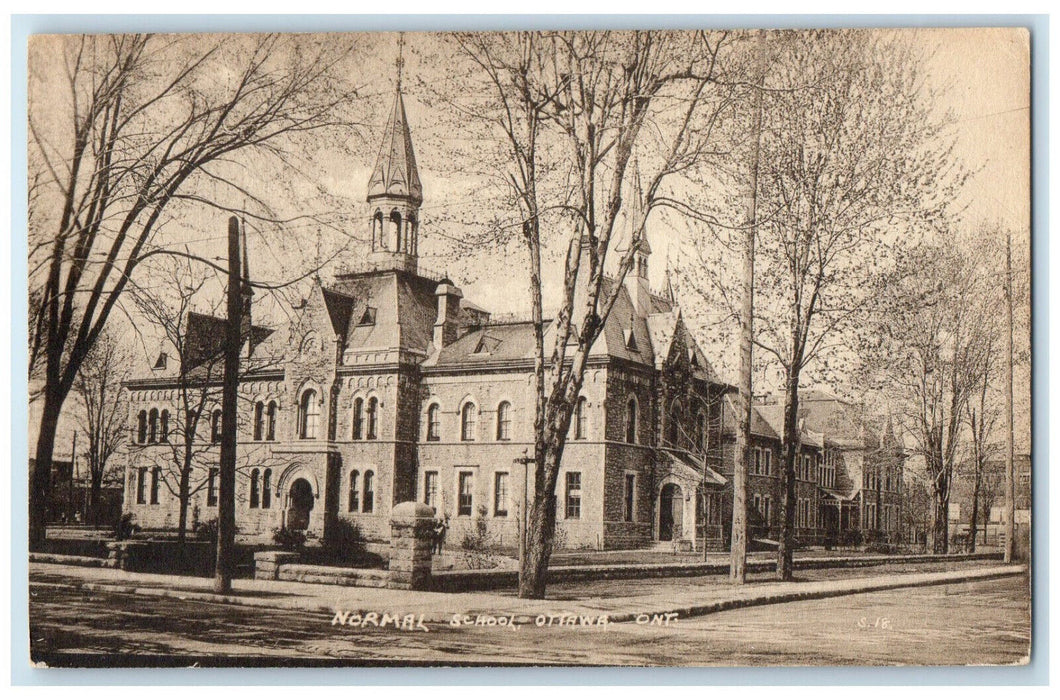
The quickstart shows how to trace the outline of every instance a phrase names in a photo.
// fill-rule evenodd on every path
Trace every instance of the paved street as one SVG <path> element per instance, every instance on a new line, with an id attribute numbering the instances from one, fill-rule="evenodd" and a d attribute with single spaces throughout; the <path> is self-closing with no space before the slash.
<path id="1" fill-rule="evenodd" d="M 236 665 L 515 664 L 732 665 L 755 664 L 1005 664 L 1018 662 L 1026 654 L 1030 637 L 1030 612 L 1026 577 L 1013 576 L 985 581 L 914 588 L 750 608 L 654 624 L 612 623 L 605 626 L 523 625 L 516 629 L 471 626 L 456 628 L 431 622 L 428 631 L 333 626 L 331 616 L 298 611 L 255 609 L 236 606 L 83 591 L 40 583 L 31 585 L 30 611 L 33 658 L 55 665 Z"/>

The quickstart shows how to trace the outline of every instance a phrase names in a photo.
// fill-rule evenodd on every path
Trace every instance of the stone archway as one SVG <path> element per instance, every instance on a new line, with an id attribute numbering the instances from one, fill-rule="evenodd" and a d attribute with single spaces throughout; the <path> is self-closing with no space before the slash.
<path id="1" fill-rule="evenodd" d="M 675 483 L 667 483 L 661 489 L 659 499 L 659 541 L 671 541 L 683 539 L 684 499 L 680 486 Z"/>
<path id="2" fill-rule="evenodd" d="M 310 517 L 315 501 L 312 485 L 305 478 L 297 478 L 292 483 L 288 492 L 287 501 L 287 526 L 294 530 L 309 530 Z"/>

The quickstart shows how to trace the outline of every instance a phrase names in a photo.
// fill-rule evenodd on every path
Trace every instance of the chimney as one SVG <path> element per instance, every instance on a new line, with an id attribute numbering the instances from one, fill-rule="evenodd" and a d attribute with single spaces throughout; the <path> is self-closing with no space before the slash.
<path id="1" fill-rule="evenodd" d="M 462 296 L 462 291 L 446 278 L 441 281 L 436 289 L 438 315 L 434 328 L 433 343 L 437 350 L 454 342 L 458 336 L 460 311 L 460 303 Z"/>

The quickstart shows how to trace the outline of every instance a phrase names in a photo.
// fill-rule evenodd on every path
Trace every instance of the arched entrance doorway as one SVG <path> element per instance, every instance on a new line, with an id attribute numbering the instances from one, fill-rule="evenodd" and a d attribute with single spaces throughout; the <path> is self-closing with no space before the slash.
<path id="1" fill-rule="evenodd" d="M 314 504 L 314 497 L 311 484 L 305 479 L 301 478 L 294 480 L 290 488 L 288 499 L 287 525 L 290 529 L 299 530 L 308 530 L 310 519 L 310 513 Z"/>
<path id="2" fill-rule="evenodd" d="M 659 540 L 664 541 L 671 541 L 683 537 L 683 513 L 684 505 L 681 489 L 677 484 L 669 483 L 664 485 L 660 493 L 659 522 Z"/>

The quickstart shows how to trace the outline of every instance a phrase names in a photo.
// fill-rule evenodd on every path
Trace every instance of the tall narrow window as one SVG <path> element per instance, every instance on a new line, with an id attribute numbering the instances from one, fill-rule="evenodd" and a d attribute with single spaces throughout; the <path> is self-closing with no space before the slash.
<path id="1" fill-rule="evenodd" d="M 705 414 L 703 411 L 699 411 L 697 415 L 697 423 L 696 446 L 699 450 L 704 451 L 707 449 L 707 419 Z"/>
<path id="2" fill-rule="evenodd" d="M 366 414 L 367 420 L 366 439 L 371 440 L 377 439 L 378 419 L 378 399 L 375 397 L 371 397 L 367 404 Z"/>
<path id="3" fill-rule="evenodd" d="M 626 473 L 624 483 L 624 521 L 633 523 L 635 515 L 635 484 L 636 474 Z"/>
<path id="4" fill-rule="evenodd" d="M 496 440 L 500 441 L 510 440 L 510 417 L 511 405 L 507 401 L 499 403 L 497 411 Z"/>
<path id="5" fill-rule="evenodd" d="M 263 509 L 267 509 L 271 507 L 271 485 L 272 469 L 265 469 L 263 473 L 262 484 L 262 493 L 261 506 Z"/>
<path id="6" fill-rule="evenodd" d="M 260 504 L 259 470 L 256 468 L 251 471 L 250 482 L 249 506 L 252 510 L 258 508 Z"/>
<path id="7" fill-rule="evenodd" d="M 162 468 L 156 466 L 151 471 L 151 482 L 150 501 L 152 505 L 157 505 L 159 502 L 159 490 Z"/>
<path id="8" fill-rule="evenodd" d="M 463 516 L 468 516 L 472 515 L 473 499 L 473 472 L 464 471 L 458 473 L 458 515 Z"/>
<path id="9" fill-rule="evenodd" d="M 138 415 L 137 430 L 136 439 L 137 443 L 144 444 L 147 440 L 147 415 L 146 411 L 140 411 Z"/>
<path id="10" fill-rule="evenodd" d="M 353 405 L 352 426 L 352 439 L 359 440 L 363 438 L 364 408 L 364 403 L 363 398 L 357 397 L 354 401 Z"/>
<path id="11" fill-rule="evenodd" d="M 575 406 L 574 422 L 575 424 L 575 440 L 584 440 L 587 436 L 587 420 L 586 399 L 580 396 Z"/>
<path id="12" fill-rule="evenodd" d="M 494 480 L 494 516 L 499 517 L 508 517 L 509 491 L 508 481 L 509 475 L 507 472 L 496 472 Z"/>
<path id="13" fill-rule="evenodd" d="M 370 470 L 365 472 L 364 477 L 363 512 L 368 513 L 374 512 L 374 472 Z"/>
<path id="14" fill-rule="evenodd" d="M 676 447 L 681 442 L 680 437 L 680 416 L 682 415 L 683 407 L 680 401 L 675 400 L 672 405 L 668 421 L 668 445 Z"/>
<path id="15" fill-rule="evenodd" d="M 137 470 L 137 497 L 136 495 L 137 504 L 146 504 L 146 489 L 147 485 L 146 482 L 148 470 L 147 468 L 142 467 Z"/>
<path id="16" fill-rule="evenodd" d="M 263 439 L 264 427 L 264 403 L 259 401 L 255 405 L 254 409 L 253 428 L 253 441 L 260 441 Z"/>
<path id="17" fill-rule="evenodd" d="M 771 449 L 765 449 L 763 455 L 763 463 L 764 473 L 767 475 L 772 475 L 771 453 Z"/>
<path id="18" fill-rule="evenodd" d="M 266 441 L 274 441 L 276 433 L 277 405 L 276 401 L 271 401 L 268 405 L 267 409 L 266 424 Z"/>
<path id="19" fill-rule="evenodd" d="M 581 476 L 580 472 L 569 472 L 566 474 L 565 505 L 565 519 L 580 519 L 581 513 Z"/>
<path id="20" fill-rule="evenodd" d="M 348 491 L 348 512 L 358 512 L 360 508 L 359 481 L 360 473 L 356 469 L 350 472 Z"/>
<path id="21" fill-rule="evenodd" d="M 157 408 L 152 408 L 149 414 L 149 426 L 148 443 L 156 443 L 158 439 L 158 428 L 159 414 Z"/>
<path id="22" fill-rule="evenodd" d="M 211 443 L 220 443 L 222 439 L 222 413 L 221 409 L 215 409 L 212 414 L 211 419 Z"/>
<path id="23" fill-rule="evenodd" d="M 319 421 L 319 405 L 317 399 L 317 395 L 315 390 L 309 389 L 304 392 L 300 404 L 300 424 L 299 437 L 302 439 L 317 439 Z"/>
<path id="24" fill-rule="evenodd" d="M 471 401 L 464 404 L 461 413 L 461 440 L 466 441 L 473 441 L 475 437 L 477 422 L 476 423 L 475 406 Z"/>
<path id="25" fill-rule="evenodd" d="M 761 473 L 762 452 L 761 448 L 756 447 L 754 450 L 754 458 L 752 470 L 752 474 L 757 475 Z"/>
<path id="26" fill-rule="evenodd" d="M 219 474 L 219 468 L 215 467 L 209 469 L 207 489 L 207 506 L 212 507 L 218 504 L 217 482 L 217 478 Z"/>
<path id="27" fill-rule="evenodd" d="M 431 404 L 428 409 L 427 420 L 427 441 L 440 441 L 440 408 L 438 404 Z"/>
<path id="28" fill-rule="evenodd" d="M 438 471 L 426 471 L 424 477 L 424 503 L 429 506 L 433 507 L 437 509 L 438 505 Z"/>
<path id="29" fill-rule="evenodd" d="M 160 441 L 164 443 L 169 443 L 169 421 L 170 415 L 168 410 L 162 410 L 160 416 Z"/>
<path id="30" fill-rule="evenodd" d="M 637 442 L 637 434 L 638 408 L 636 399 L 631 397 L 627 404 L 627 408 L 625 432 L 626 442 L 632 444 Z"/>

